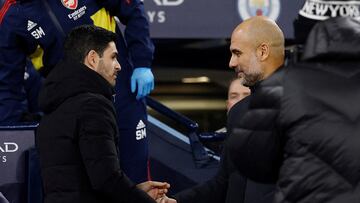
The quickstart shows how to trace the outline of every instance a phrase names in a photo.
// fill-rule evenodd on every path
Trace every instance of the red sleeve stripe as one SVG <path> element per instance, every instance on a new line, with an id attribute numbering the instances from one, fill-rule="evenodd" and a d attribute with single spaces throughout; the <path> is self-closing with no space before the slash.
<path id="1" fill-rule="evenodd" d="M 11 5 L 16 3 L 16 0 L 6 0 L 6 1 L 0 11 L 0 24 L 1 24 L 4 17 L 6 13 L 10 7 Z"/>

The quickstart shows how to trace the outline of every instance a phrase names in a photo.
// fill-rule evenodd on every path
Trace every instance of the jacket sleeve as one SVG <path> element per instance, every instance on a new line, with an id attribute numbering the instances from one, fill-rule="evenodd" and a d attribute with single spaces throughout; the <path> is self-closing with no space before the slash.
<path id="1" fill-rule="evenodd" d="M 143 2 L 140 0 L 108 0 L 106 1 L 99 1 L 99 3 L 112 13 L 111 14 L 118 17 L 122 24 L 126 25 L 124 32 L 125 39 L 127 47 L 133 63 L 134 67 L 151 67 L 152 62 L 153 58 L 154 46 L 150 37 L 149 28 L 149 24 L 145 14 Z"/>
<path id="2" fill-rule="evenodd" d="M 26 98 L 23 92 L 24 74 L 26 63 L 26 55 L 34 51 L 37 46 L 31 38 L 26 29 L 26 21 L 18 14 L 22 11 L 11 4 L 8 9 L 2 9 L 3 13 L 0 13 L 0 84 L 1 88 L 0 93 L 0 97 L 2 101 L 6 101 L 1 108 L 0 120 L 7 119 L 6 117 L 14 116 L 14 114 L 20 114 L 17 112 L 22 111 L 21 106 L 12 106 L 12 104 L 19 103 Z"/>
<path id="3" fill-rule="evenodd" d="M 216 175 L 211 179 L 199 185 L 183 191 L 179 193 L 174 196 L 178 203 L 212 203 L 225 202 L 228 194 L 228 187 L 230 179 L 231 174 L 236 171 L 226 151 L 223 154 L 220 165 L 220 167 Z M 243 195 L 245 190 L 245 180 L 244 176 L 242 183 L 236 185 L 238 194 L 230 194 L 233 195 L 242 196 L 241 199 L 243 199 Z"/>
<path id="4" fill-rule="evenodd" d="M 12 93 L 18 94 L 21 93 L 23 85 L 24 73 L 25 68 L 26 64 L 26 54 L 22 51 L 22 47 L 17 44 L 17 38 L 14 33 L 4 33 L 1 27 L 0 36 L 0 71 L 1 89 L 5 89 L 9 90 L 9 94 Z"/>
<path id="5" fill-rule="evenodd" d="M 280 109 L 280 96 L 282 93 L 282 87 L 279 86 L 275 87 L 264 87 L 253 94 L 251 98 L 248 110 L 239 122 L 231 130 L 231 135 L 225 145 L 228 150 L 231 157 L 240 173 L 255 181 L 263 183 L 274 183 L 277 179 L 280 166 L 282 159 L 282 155 L 281 132 L 278 127 L 277 121 Z"/>
<path id="6" fill-rule="evenodd" d="M 145 203 L 156 203 L 153 199 L 144 192 L 137 188 L 120 169 L 117 152 L 117 148 L 115 142 L 117 130 L 114 109 L 110 101 L 103 101 L 106 99 L 90 99 L 83 107 L 78 121 L 79 125 L 79 145 L 80 151 L 86 171 L 93 189 L 102 193 L 115 202 L 123 202 L 130 203 L 134 202 Z"/>

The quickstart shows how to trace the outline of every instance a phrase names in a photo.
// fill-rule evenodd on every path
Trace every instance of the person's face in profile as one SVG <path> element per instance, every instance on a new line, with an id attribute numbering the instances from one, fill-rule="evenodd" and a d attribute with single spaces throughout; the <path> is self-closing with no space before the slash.
<path id="1" fill-rule="evenodd" d="M 118 54 L 115 43 L 114 42 L 110 42 L 107 47 L 104 51 L 102 55 L 99 59 L 99 61 L 98 65 L 95 70 L 98 73 L 104 78 L 113 86 L 115 86 L 116 82 L 117 74 L 121 69 L 121 67 L 118 61 L 117 60 L 117 54 Z"/>
<path id="2" fill-rule="evenodd" d="M 247 96 L 250 95 L 251 90 L 247 87 L 243 86 L 240 79 L 236 79 L 232 81 L 229 87 L 228 93 L 227 106 L 227 111 L 229 111 L 234 104 L 243 99 Z"/>
<path id="3" fill-rule="evenodd" d="M 260 64 L 260 61 L 257 56 L 257 47 L 253 45 L 253 41 L 244 35 L 244 30 L 235 30 L 231 38 L 231 46 L 230 44 L 231 58 L 229 63 L 229 67 L 234 69 L 237 74 L 237 77 L 242 79 L 242 84 L 246 86 L 252 86 L 263 77 L 263 71 Z"/>

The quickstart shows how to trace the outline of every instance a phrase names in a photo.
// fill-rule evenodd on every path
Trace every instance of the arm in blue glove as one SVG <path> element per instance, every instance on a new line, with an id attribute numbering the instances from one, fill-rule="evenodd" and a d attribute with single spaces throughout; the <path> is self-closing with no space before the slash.
<path id="1" fill-rule="evenodd" d="M 139 68 L 135 68 L 131 77 L 131 91 L 134 93 L 136 90 L 136 86 L 137 88 L 137 94 L 136 99 L 139 99 L 144 97 L 148 95 L 154 88 L 154 77 L 150 68 L 146 67 L 137 67 Z"/>

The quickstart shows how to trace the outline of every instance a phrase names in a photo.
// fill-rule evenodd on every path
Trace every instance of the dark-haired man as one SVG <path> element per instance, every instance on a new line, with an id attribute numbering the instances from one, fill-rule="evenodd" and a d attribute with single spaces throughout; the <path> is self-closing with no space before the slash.
<path id="1" fill-rule="evenodd" d="M 31 67 L 26 64 L 27 57 L 32 59 L 34 65 L 45 78 L 63 56 L 62 46 L 65 38 L 72 28 L 82 25 L 95 25 L 116 33 L 117 37 L 116 44 L 119 54 L 118 60 L 122 67 L 122 71 L 117 74 L 115 108 L 118 116 L 117 121 L 120 139 L 119 146 L 121 167 L 134 182 L 139 183 L 148 180 L 148 136 L 146 136 L 147 115 L 144 97 L 150 93 L 154 86 L 154 78 L 150 68 L 152 63 L 154 47 L 149 35 L 149 25 L 145 15 L 143 2 L 139 0 L 4 0 L 0 10 L 0 124 L 15 125 L 20 122 L 33 121 L 39 117 L 28 115 L 29 110 L 25 92 L 28 81 L 24 82 L 24 75 L 25 67 Z M 34 82 L 31 87 L 37 92 Z M 124 27 L 124 34 L 119 27 Z M 138 135 L 141 130 L 141 136 Z"/>
<path id="2" fill-rule="evenodd" d="M 118 129 L 116 123 L 115 109 L 113 103 L 114 88 L 118 72 L 121 68 L 117 58 L 118 52 L 115 44 L 116 34 L 101 28 L 89 25 L 79 27 L 70 32 L 65 42 L 64 49 L 65 59 L 58 64 L 45 81 L 44 87 L 40 94 L 39 102 L 45 114 L 39 126 L 36 137 L 36 144 L 39 151 L 44 190 L 45 203 L 82 203 L 125 202 L 129 203 L 138 202 L 158 202 L 176 202 L 164 196 L 170 186 L 166 183 L 150 181 L 137 185 L 131 182 L 120 168 L 117 149 L 118 137 Z"/>

